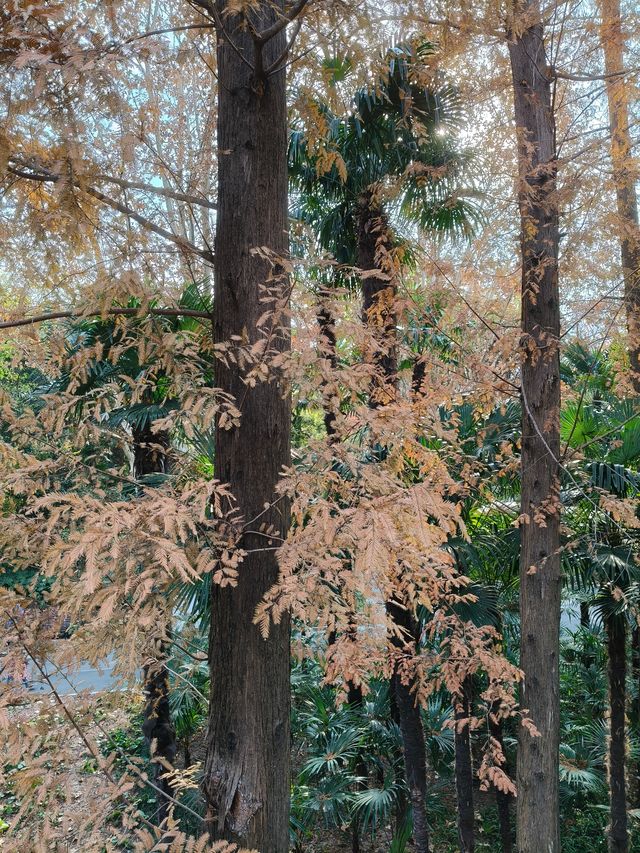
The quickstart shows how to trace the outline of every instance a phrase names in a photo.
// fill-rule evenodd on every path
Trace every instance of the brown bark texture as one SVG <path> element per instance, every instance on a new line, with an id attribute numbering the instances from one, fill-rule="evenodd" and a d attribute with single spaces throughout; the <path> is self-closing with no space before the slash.
<path id="1" fill-rule="evenodd" d="M 555 127 L 542 20 L 537 3 L 518 4 L 509 43 L 518 145 L 519 181 L 518 193 L 521 221 L 522 285 L 521 395 L 522 399 L 520 608 L 521 630 L 520 665 L 524 673 L 520 701 L 540 735 L 534 737 L 525 727 L 520 727 L 517 769 L 517 841 L 519 853 L 559 853 L 558 763 L 559 759 L 559 629 L 560 619 L 559 458 L 560 452 L 559 429 L 560 388 L 558 347 L 560 328 L 558 281 L 558 205 L 556 187 Z"/>
<path id="2" fill-rule="evenodd" d="M 630 721 L 636 732 L 640 734 L 640 626 L 636 625 L 632 628 L 631 641 L 631 675 L 632 681 L 635 686 L 636 695 L 630 710 Z M 640 761 L 635 761 L 630 769 L 629 788 L 629 801 L 632 808 L 640 808 Z"/>
<path id="3" fill-rule="evenodd" d="M 239 365 L 216 363 L 216 386 L 233 396 L 241 413 L 241 426 L 228 429 L 216 424 L 216 478 L 230 485 L 244 530 L 240 545 L 249 552 L 240 566 L 237 587 L 212 587 L 209 656 L 211 684 L 207 750 L 203 786 L 207 804 L 206 825 L 213 839 L 225 839 L 265 853 L 286 853 L 289 848 L 289 713 L 290 625 L 285 616 L 264 640 L 253 620 L 257 605 L 278 577 L 277 558 L 270 541 L 254 532 L 262 525 L 272 525 L 283 538 L 289 526 L 288 503 L 276 497 L 276 485 L 283 466 L 290 462 L 290 398 L 281 381 L 259 382 L 253 388 L 245 384 Z M 225 32 L 218 32 L 217 62 L 218 74 L 218 189 L 215 258 L 214 337 L 216 344 L 241 340 L 252 344 L 263 334 L 257 322 L 267 309 L 262 285 L 278 288 L 283 295 L 289 285 L 280 268 L 255 250 L 265 247 L 280 258 L 287 253 L 287 117 L 284 68 L 270 74 L 260 73 L 281 56 L 287 43 L 284 28 L 257 49 L 244 17 L 226 12 L 227 0 L 220 0 L 216 7 Z M 248 10 L 253 29 L 262 32 L 282 17 L 282 5 L 264 2 Z M 283 352 L 291 346 L 286 321 L 282 320 L 269 345 Z"/>

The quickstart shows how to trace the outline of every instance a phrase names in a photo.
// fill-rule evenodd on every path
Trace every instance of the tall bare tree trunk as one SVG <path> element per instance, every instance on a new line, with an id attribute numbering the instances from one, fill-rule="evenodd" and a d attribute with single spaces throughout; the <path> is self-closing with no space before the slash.
<path id="1" fill-rule="evenodd" d="M 602 22 L 600 32 L 605 61 L 606 83 L 610 124 L 610 146 L 616 192 L 627 328 L 628 332 L 628 347 L 633 385 L 636 393 L 640 395 L 640 233 L 636 189 L 637 171 L 634 166 L 629 128 L 629 87 L 624 75 L 624 39 L 621 25 L 620 0 L 601 0 Z"/>
<path id="2" fill-rule="evenodd" d="M 374 350 L 371 361 L 376 369 L 371 385 L 370 404 L 375 409 L 393 399 L 397 372 L 396 361 L 396 325 L 394 304 L 395 288 L 385 275 L 372 275 L 371 271 L 378 268 L 378 245 L 385 240 L 387 226 L 382 210 L 377 208 L 372 193 L 364 193 L 359 200 L 358 252 L 358 268 L 370 272 L 362 281 L 363 307 L 363 321 L 372 328 Z M 397 672 L 392 676 L 391 687 L 394 695 L 401 731 L 406 778 L 413 815 L 413 839 L 416 853 L 429 853 L 429 832 L 426 807 L 427 785 L 427 766 L 425 741 L 420 709 L 411 683 L 405 683 Z M 401 655 L 405 650 L 411 655 L 415 654 L 418 638 L 418 626 L 414 615 L 403 602 L 391 601 L 386 604 L 387 613 L 401 630 L 402 636 L 393 636 L 393 644 Z"/>
<path id="3" fill-rule="evenodd" d="M 237 587 L 212 586 L 209 655 L 211 686 L 207 750 L 203 786 L 207 803 L 207 825 L 211 836 L 266 853 L 288 852 L 289 791 L 290 625 L 285 616 L 265 641 L 253 621 L 256 606 L 277 578 L 277 559 L 264 537 L 252 532 L 265 523 L 285 537 L 289 523 L 287 502 L 276 499 L 275 489 L 282 467 L 290 462 L 290 397 L 281 382 L 260 382 L 252 388 L 244 383 L 241 367 L 217 363 L 216 385 L 234 397 L 241 412 L 241 426 L 230 429 L 216 423 L 216 477 L 229 484 L 246 528 L 240 544 L 249 552 L 240 567 Z M 218 0 L 217 15 L 225 30 L 218 33 L 217 56 L 218 80 L 218 187 L 215 259 L 214 342 L 257 341 L 262 337 L 258 322 L 266 309 L 261 288 L 267 282 L 284 293 L 288 284 L 279 268 L 255 250 L 265 247 L 280 257 L 288 252 L 287 213 L 287 116 L 284 68 L 269 75 L 261 72 L 281 56 L 287 43 L 284 28 L 257 47 L 245 17 L 227 9 L 227 0 Z M 253 29 L 262 32 L 282 19 L 282 3 L 258 2 L 247 11 Z M 285 351 L 291 344 L 282 320 L 269 345 Z"/>
<path id="4" fill-rule="evenodd" d="M 458 817 L 458 826 L 460 853 L 474 853 L 475 847 L 473 789 L 473 768 L 471 748 L 469 719 L 472 711 L 472 682 L 471 677 L 467 676 L 462 685 L 462 695 L 454 700 L 455 729 L 454 733 L 455 745 L 455 775 Z"/>
<path id="5" fill-rule="evenodd" d="M 169 653 L 167 642 L 170 627 L 165 624 L 157 627 L 152 657 L 143 664 L 143 686 L 144 702 L 142 730 L 155 766 L 155 783 L 157 787 L 157 818 L 160 823 L 167 817 L 170 804 L 169 797 L 174 797 L 174 788 L 165 776 L 169 765 L 173 767 L 177 750 L 176 733 L 172 722 L 169 701 L 169 675 L 166 665 L 166 659 Z M 167 433 L 154 433 L 148 420 L 143 426 L 133 428 L 133 471 L 136 479 L 149 475 L 166 472 L 170 439 Z"/>
<path id="6" fill-rule="evenodd" d="M 608 773 L 609 779 L 610 819 L 608 830 L 608 853 L 628 853 L 628 822 L 626 800 L 626 735 L 625 728 L 626 718 L 626 624 L 624 616 L 610 615 L 605 620 L 607 640 L 610 716 L 609 761 Z"/>
<path id="7" fill-rule="evenodd" d="M 517 767 L 517 841 L 519 853 L 560 853 L 558 786 L 559 742 L 559 637 L 560 609 L 559 500 L 559 410 L 560 406 L 559 345 L 560 322 L 558 276 L 558 206 L 556 183 L 555 127 L 542 20 L 537 2 L 516 3 L 515 16 L 509 42 L 518 144 L 519 182 L 518 194 L 521 220 L 522 285 L 522 360 L 521 389 L 523 408 L 521 469 L 521 529 L 520 588 L 521 646 L 519 663 L 524 673 L 520 700 L 541 736 L 532 736 L 526 728 L 520 728 Z"/>

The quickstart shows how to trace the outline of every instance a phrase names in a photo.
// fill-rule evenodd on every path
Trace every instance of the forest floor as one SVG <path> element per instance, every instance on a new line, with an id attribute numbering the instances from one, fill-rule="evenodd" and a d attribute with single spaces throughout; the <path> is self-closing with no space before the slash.
<path id="1" fill-rule="evenodd" d="M 85 740 L 107 754 L 110 737 L 129 726 L 131 701 L 124 693 L 104 694 L 87 698 L 80 696 L 68 696 L 64 698 L 65 707 L 78 723 L 84 738 L 72 728 L 65 727 L 64 750 L 59 753 L 59 760 L 41 766 L 41 774 L 34 775 L 34 783 L 48 781 L 49 794 L 21 814 L 21 792 L 16 790 L 12 780 L 12 765 L 4 765 L 0 777 L 0 850 L 4 853 L 32 853 L 60 848 L 47 846 L 47 827 L 66 827 L 64 853 L 87 853 L 106 848 L 114 839 L 114 826 L 102 820 L 95 821 L 93 817 L 112 810 L 111 785 L 103 773 L 97 769 L 97 762 Z M 45 738 L 52 733 L 56 724 L 66 723 L 65 713 L 53 696 L 40 696 L 32 701 L 12 708 L 11 717 L 16 726 L 35 727 Z M 87 848 L 84 826 L 95 822 L 91 847 Z M 37 755 L 28 757 L 37 760 Z"/>
<path id="2" fill-rule="evenodd" d="M 81 736 L 72 730 L 65 738 L 64 753 L 55 765 L 42 767 L 55 778 L 49 797 L 20 815 L 20 795 L 11 782 L 11 766 L 6 765 L 0 776 L 0 853 L 39 853 L 50 850 L 63 851 L 60 847 L 50 847 L 40 841 L 46 837 L 47 825 L 66 828 L 64 853 L 88 853 L 131 849 L 132 835 L 122 828 L 121 812 L 110 796 L 110 785 Z M 139 762 L 142 770 L 146 761 L 140 714 L 141 696 L 133 692 L 119 691 L 86 697 L 64 696 L 65 705 L 78 721 L 86 738 L 95 744 L 103 756 L 113 752 L 117 756 L 110 768 L 111 778 L 119 778 L 133 762 Z M 600 853 L 606 851 L 606 813 L 589 806 L 567 810 L 563 822 L 563 850 L 567 853 Z M 432 841 L 434 853 L 458 853 L 457 841 L 455 795 L 449 784 L 429 806 L 433 827 Z M 52 697 L 39 697 L 12 710 L 17 725 L 37 726 L 44 736 L 55 721 L 62 722 L 62 710 Z M 496 833 L 494 801 L 491 796 L 477 792 L 476 853 L 498 853 L 500 847 Z M 296 849 L 296 853 L 353 853 L 351 831 L 318 827 L 317 831 Z M 374 837 L 367 835 L 360 840 L 359 853 L 389 853 L 392 830 L 385 828 Z M 155 794 L 149 787 L 133 789 L 127 796 L 132 804 L 152 821 L 155 808 Z M 204 732 L 198 732 L 190 744 L 192 764 L 204 761 Z M 102 815 L 103 819 L 97 823 L 90 846 L 77 840 L 82 827 L 92 821 L 92 815 Z M 640 853 L 640 839 L 636 833 L 631 843 L 630 853 Z M 413 853 L 410 844 L 404 853 Z"/>

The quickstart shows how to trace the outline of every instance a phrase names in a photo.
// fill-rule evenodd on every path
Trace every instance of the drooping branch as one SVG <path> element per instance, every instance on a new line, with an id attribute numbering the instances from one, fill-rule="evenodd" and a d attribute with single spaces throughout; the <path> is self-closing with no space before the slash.
<path id="1" fill-rule="evenodd" d="M 559 79 L 577 82 L 584 82 L 607 81 L 619 79 L 626 76 L 632 76 L 640 72 L 640 67 L 622 70 L 609 73 L 595 74 L 581 74 L 562 71 L 556 69 L 550 66 L 550 74 L 551 78 Z"/>
<path id="2" fill-rule="evenodd" d="M 178 309 L 148 308 L 141 312 L 139 308 L 126 308 L 114 307 L 106 309 L 87 312 L 70 310 L 44 313 L 37 315 L 0 322 L 0 329 L 14 328 L 38 324 L 52 320 L 63 319 L 79 319 L 91 317 L 100 317 L 105 315 L 114 316 L 142 316 L 146 315 L 170 317 L 188 317 L 212 320 L 214 316 L 210 312 L 187 309 Z"/>

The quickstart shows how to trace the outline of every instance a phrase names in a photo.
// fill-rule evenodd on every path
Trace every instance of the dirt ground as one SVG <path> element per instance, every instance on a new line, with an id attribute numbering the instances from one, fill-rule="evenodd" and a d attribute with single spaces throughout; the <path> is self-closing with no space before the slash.
<path id="1" fill-rule="evenodd" d="M 85 739 L 65 720 L 65 713 L 53 697 L 39 696 L 11 709 L 11 724 L 29 729 L 52 728 L 52 720 L 64 725 L 63 752 L 47 754 L 48 760 L 42 766 L 42 775 L 34 778 L 35 802 L 21 814 L 21 807 L 29 795 L 20 789 L 20 766 L 6 765 L 0 768 L 0 852 L 5 853 L 40 853 L 46 851 L 61 853 L 88 853 L 112 848 L 117 832 L 114 826 L 97 824 L 87 833 L 87 825 L 92 823 L 90 816 L 113 810 L 113 785 L 99 766 L 93 751 L 101 758 L 112 733 L 128 726 L 131 697 L 123 693 L 95 695 L 90 700 L 80 697 L 64 697 L 65 707 L 77 721 Z M 25 764 L 34 757 L 25 755 Z M 43 739 L 43 753 L 48 740 Z M 43 787 L 40 793 L 37 786 L 41 783 Z M 88 748 L 85 738 L 94 749 Z"/>

